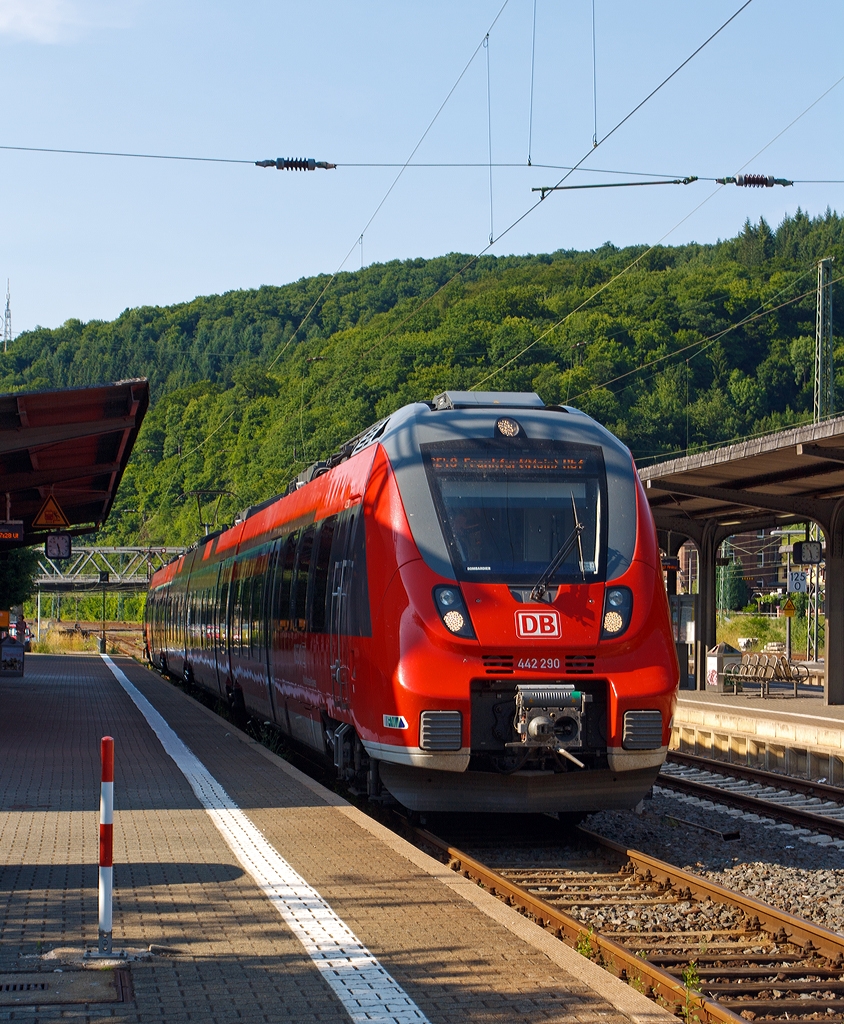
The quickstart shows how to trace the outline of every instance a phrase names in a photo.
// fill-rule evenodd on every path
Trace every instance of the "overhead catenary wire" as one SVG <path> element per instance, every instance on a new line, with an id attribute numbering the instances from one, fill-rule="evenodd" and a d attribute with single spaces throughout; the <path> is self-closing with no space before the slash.
<path id="1" fill-rule="evenodd" d="M 699 180 L 696 176 L 686 176 L 688 177 L 667 180 L 605 183 L 593 183 L 581 185 L 543 186 L 532 188 L 531 192 L 541 192 L 544 199 L 546 193 L 553 191 L 612 188 L 659 185 L 687 185 Z"/>
<path id="2" fill-rule="evenodd" d="M 310 318 L 315 309 L 348 260 L 351 253 L 358 244 L 362 247 L 364 235 L 379 213 L 430 131 L 481 49 L 484 43 L 500 18 L 510 0 L 505 0 L 465 65 L 404 163 L 366 223 L 363 229 L 321 291 L 317 298 L 291 336 L 267 367 L 268 371 L 274 366 L 289 347 Z"/>
<path id="3" fill-rule="evenodd" d="M 326 283 L 294 331 L 276 355 L 266 367 L 267 372 L 276 364 L 304 327 L 356 247 L 360 246 L 361 256 L 364 235 L 380 211 L 431 129 L 471 65 L 510 1 L 504 0 L 496 15 L 447 94 L 379 203 L 337 268 Z M 161 515 L 167 496 L 183 458 L 180 454 L 179 460 L 164 491 L 158 510 L 150 519 Z M 192 450 L 191 454 L 204 444 L 235 415 L 233 409 L 227 418 L 222 422 Z M 240 163 L 256 163 L 253 161 L 233 161 Z"/>
<path id="4" fill-rule="evenodd" d="M 510 161 L 433 161 L 423 162 L 347 161 L 327 162 L 310 159 L 282 158 L 256 161 L 250 158 L 234 158 L 171 154 L 10 145 L 0 144 L 0 151 L 90 156 L 115 158 L 255 166 L 294 170 L 351 168 L 356 169 L 401 168 L 406 170 L 419 169 L 524 168 L 573 171 L 583 173 L 662 178 L 678 177 L 668 172 L 654 172 L 596 168 L 557 164 Z M 795 178 L 787 184 L 844 184 L 844 179 L 803 179 Z M 701 181 L 720 181 L 715 175 L 686 176 Z M 563 190 L 557 186 L 548 186 L 544 191 Z M 775 183 L 786 183 L 778 178 Z M 542 191 L 538 187 L 531 191 Z"/>
<path id="5" fill-rule="evenodd" d="M 591 9 L 592 17 L 591 21 L 592 29 L 592 67 L 593 101 L 593 136 L 592 138 L 593 148 L 597 146 L 597 81 L 596 58 L 596 33 L 595 0 L 592 0 Z"/>
<path id="6" fill-rule="evenodd" d="M 491 84 L 489 34 L 487 34 L 484 43 L 486 54 L 487 113 L 488 156 L 489 170 L 489 216 L 490 220 L 489 241 L 491 242 L 494 236 L 494 218 L 493 185 L 492 142 Z"/>
<path id="7" fill-rule="evenodd" d="M 532 161 L 532 136 L 533 114 L 534 85 L 535 63 L 536 25 L 537 4 L 537 0 L 533 0 L 532 39 L 531 50 L 530 82 L 528 148 L 527 165 L 531 167 Z"/>
<path id="8" fill-rule="evenodd" d="M 424 166 L 422 165 L 415 165 L 411 164 L 410 159 L 409 160 L 404 163 L 405 164 L 400 165 L 402 170 L 403 171 L 408 168 L 412 166 Z M 569 173 L 572 173 L 574 171 L 580 170 L 580 164 L 584 162 L 583 161 L 582 159 L 578 164 L 571 168 L 568 168 Z M 318 298 L 312 309 L 316 307 L 316 306 L 319 302 L 322 296 L 330 285 L 331 281 L 330 280 L 326 286 L 326 287 Z M 733 14 L 733 18 L 745 8 L 751 1 L 752 0 L 747 0 L 747 3 L 746 3 L 738 10 L 734 16 Z M 282 353 L 279 353 L 277 357 L 273 361 L 270 365 L 271 366 L 275 364 L 275 363 Z M 629 119 L 629 118 L 635 110 L 640 108 L 642 104 L 638 104 L 640 105 L 636 108 L 634 108 L 634 110 L 629 116 L 623 120 L 625 120 Z M 341 266 L 332 278 L 333 281 L 333 279 L 342 267 L 342 266 L 346 261 L 344 258 L 343 264 L 341 264 Z M 362 240 L 362 235 L 361 235 L 359 240 L 357 240 L 353 244 L 352 248 L 353 250 L 355 244 L 359 244 L 358 243 L 361 238 Z M 600 141 L 604 141 L 612 133 L 610 132 Z M 292 338 L 288 340 L 288 341 L 285 346 L 285 350 L 290 343 L 291 343 L 292 339 Z M 376 210 L 376 214 L 383 204 L 384 200 L 382 200 L 382 202 Z M 672 76 L 673 78 L 673 74 L 676 74 L 676 70 L 669 78 L 664 81 L 668 81 Z M 451 166 L 471 166 L 469 165 L 448 165 Z M 356 166 L 374 166 L 372 165 L 353 165 Z M 718 33 L 714 33 L 710 38 L 710 39 L 714 38 L 714 36 Z M 653 90 L 655 91 L 650 94 L 650 96 L 654 95 L 657 90 Z M 368 227 L 372 220 L 372 217 L 366 226 Z M 300 326 L 301 327 L 297 328 L 297 331 L 301 329 L 302 324 L 300 324 Z M 697 54 L 702 47 L 695 51 Z M 507 231 L 501 233 L 503 234 L 499 237 L 499 238 L 503 236 L 506 232 Z M 684 64 L 688 63 L 689 57 L 684 63 Z M 602 173 L 604 172 L 596 171 L 593 173 Z M 518 165 L 512 165 L 515 166 L 525 166 L 522 164 Z M 486 166 L 486 164 L 482 164 L 478 166 Z M 623 122 L 619 122 L 619 126 L 624 122 L 622 121 Z M 623 173 L 633 173 L 631 172 L 620 172 Z M 439 165 L 436 166 L 446 166 L 441 164 Z M 487 162 L 490 164 L 493 162 L 489 161 Z M 504 166 L 502 165 L 497 165 L 496 163 L 496 166 Z M 419 306 L 420 310 L 423 307 Z M 526 214 L 524 216 L 519 220 L 523 219 L 523 218 Z M 506 229 L 510 231 L 510 228 Z M 733 20 L 731 17 L 730 21 Z M 729 23 L 728 21 L 725 25 Z M 391 190 L 392 188 L 394 186 L 391 186 Z M 310 311 L 308 315 L 309 317 L 310 313 Z M 349 166 L 353 166 L 351 165 L 346 165 Z M 398 165 L 393 165 L 396 166 L 400 166 Z M 464 68 L 464 72 L 465 74 L 465 70 Z M 613 129 L 613 131 L 615 130 L 617 129 Z M 418 149 L 418 145 L 416 148 Z M 561 179 L 561 181 L 563 180 L 565 179 Z M 386 201 L 386 197 L 385 195 L 385 199 Z M 704 202 L 706 201 L 708 200 L 704 200 Z M 373 214 L 374 218 L 375 214 Z M 486 249 L 483 251 L 487 251 Z M 295 338 L 295 334 L 294 332 L 294 336 Z M 514 226 L 513 224 L 511 227 Z M 478 255 L 482 255 L 482 252 L 481 254 Z M 418 312 L 418 309 L 417 311 L 414 312 Z M 646 101 L 648 97 L 647 96 Z M 473 258 L 474 259 L 478 257 Z M 503 11 L 503 6 L 502 9 Z M 501 13 L 500 11 L 499 14 Z M 723 25 L 722 28 L 724 27 Z M 708 39 L 707 42 L 709 41 Z M 707 44 L 702 44 L 705 45 Z M 681 67 L 683 66 L 682 64 Z M 659 88 L 662 86 L 658 87 Z M 380 165 L 383 166 L 385 165 Z M 568 176 L 567 174 L 566 177 Z M 389 196 L 389 191 L 388 194 Z M 539 204 L 534 204 L 537 205 Z"/>
<path id="9" fill-rule="evenodd" d="M 415 316 L 457 279 L 474 263 L 490 249 L 494 243 L 505 235 L 537 208 L 543 200 L 540 200 L 533 204 L 504 230 L 501 234 L 477 254 L 471 257 L 443 284 L 436 289 L 413 310 L 400 320 L 396 326 L 379 339 L 376 343 L 361 354 L 360 358 L 367 358 L 372 352 L 400 330 L 402 326 Z M 653 90 L 629 113 L 610 130 L 598 143 L 599 146 L 608 138 L 652 97 L 685 66 L 699 53 L 753 1 L 747 0 L 744 4 L 713 33 L 705 41 Z M 575 172 L 591 153 L 591 149 L 578 163 L 567 169 L 567 173 L 558 181 L 557 186 L 561 185 L 571 173 Z M 717 191 L 708 196 L 670 230 L 673 231 L 705 204 Z M 485 377 L 481 382 L 476 382 L 470 390 L 477 388 L 482 383 L 500 371 L 502 367 Z M 507 366 L 541 339 L 536 339 L 512 360 L 508 361 Z M 586 301 L 588 302 L 613 281 L 610 281 Z M 340 373 L 328 384 L 336 383 L 344 375 Z M 646 253 L 642 253 L 631 266 L 636 264 Z M 503 7 L 497 16 L 503 12 Z"/>
<path id="10" fill-rule="evenodd" d="M 193 162 L 255 165 L 255 159 L 211 157 L 133 152 L 94 150 L 63 148 L 10 145 L 0 145 L 0 150 L 7 151 L 94 156 L 102 157 Z"/>
<path id="11" fill-rule="evenodd" d="M 733 324 L 714 333 L 673 351 L 654 358 L 629 371 L 595 385 L 572 396 L 571 401 L 608 387 L 638 373 L 674 359 L 695 348 L 700 349 L 685 360 L 689 363 L 706 349 L 726 335 L 740 328 L 815 294 L 814 288 L 767 309 L 761 309 L 765 302 L 752 313 Z M 815 263 L 811 267 L 773 295 L 768 301 L 782 294 L 804 277 L 815 270 Z M 626 385 L 616 393 L 626 390 L 640 381 Z M 830 283 L 836 283 L 844 278 L 843 274 Z"/>
<path id="12" fill-rule="evenodd" d="M 409 319 L 416 315 L 493 246 L 538 208 L 545 200 L 539 199 L 529 207 L 506 228 L 478 253 L 473 256 L 454 273 L 449 279 L 424 300 L 377 344 L 382 343 L 397 332 Z M 669 82 L 684 67 L 729 25 L 753 0 L 745 0 L 741 7 L 732 15 L 714 32 L 688 57 L 626 115 L 597 143 L 599 147 L 609 138 Z M 564 174 L 553 188 L 556 189 L 588 159 L 596 145 Z M 363 354 L 368 355 L 377 345 Z"/>
<path id="13" fill-rule="evenodd" d="M 446 161 L 412 162 L 412 158 L 402 162 L 371 161 L 367 162 L 338 161 L 330 164 L 322 161 L 279 158 L 259 161 L 249 158 L 214 157 L 179 154 L 148 153 L 131 151 L 115 151 L 0 144 L 0 151 L 40 153 L 62 155 L 75 155 L 114 158 L 193 162 L 198 163 L 236 164 L 246 166 L 277 167 L 279 162 L 290 165 L 287 169 L 311 169 L 295 165 L 313 163 L 315 167 L 368 169 L 385 168 L 421 169 L 498 168 L 526 168 L 525 163 L 512 161 Z M 544 163 L 528 164 L 535 168 L 550 170 L 579 170 L 584 173 L 627 175 L 641 177 L 677 177 L 669 172 L 650 172 L 613 169 L 571 167 L 567 165 Z M 844 181 L 821 179 L 795 179 L 796 183 L 844 183 Z M 698 179 L 715 181 L 716 177 L 699 175 Z"/>
<path id="14" fill-rule="evenodd" d="M 630 270 L 644 257 L 710 200 L 725 185 L 720 185 L 718 189 L 709 194 L 704 200 L 660 238 L 658 242 L 653 244 L 590 296 L 526 346 L 518 353 L 499 367 L 474 384 L 470 390 L 477 388 L 517 360 L 551 332 L 559 327 L 572 315 L 580 310 L 613 283 Z M 844 80 L 842 76 L 791 121 L 739 169 L 740 171 L 759 156 L 815 106 L 839 84 Z"/>

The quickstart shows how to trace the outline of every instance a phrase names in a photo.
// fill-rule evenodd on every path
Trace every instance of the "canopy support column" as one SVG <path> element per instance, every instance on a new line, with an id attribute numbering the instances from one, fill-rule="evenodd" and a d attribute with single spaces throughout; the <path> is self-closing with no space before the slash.
<path id="1" fill-rule="evenodd" d="M 826 532 L 825 579 L 825 677 L 824 702 L 826 706 L 844 705 L 844 499 L 837 502 L 828 524 L 823 524 Z"/>

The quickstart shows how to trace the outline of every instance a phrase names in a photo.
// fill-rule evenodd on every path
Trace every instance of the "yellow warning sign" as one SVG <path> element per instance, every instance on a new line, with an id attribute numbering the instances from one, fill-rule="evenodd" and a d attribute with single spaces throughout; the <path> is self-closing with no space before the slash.
<path id="1" fill-rule="evenodd" d="M 51 494 L 46 500 L 32 523 L 33 527 L 38 528 L 66 528 L 70 526 L 69 520 L 67 518 L 54 497 Z"/>
<path id="2" fill-rule="evenodd" d="M 785 603 L 782 607 L 782 614 L 786 617 L 794 617 L 796 609 L 794 604 L 790 598 L 788 598 Z"/>

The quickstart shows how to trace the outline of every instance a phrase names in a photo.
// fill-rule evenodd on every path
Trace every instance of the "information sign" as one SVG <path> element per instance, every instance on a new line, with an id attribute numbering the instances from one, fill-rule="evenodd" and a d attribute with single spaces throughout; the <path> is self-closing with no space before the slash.
<path id="1" fill-rule="evenodd" d="M 0 541 L 17 542 L 22 542 L 24 539 L 24 526 L 23 521 L 4 521 L 0 523 Z"/>
<path id="2" fill-rule="evenodd" d="M 33 527 L 38 528 L 48 527 L 57 528 L 68 528 L 70 524 L 55 498 L 51 494 L 44 503 L 33 521 Z"/>
<path id="3" fill-rule="evenodd" d="M 790 570 L 788 573 L 788 593 L 808 593 L 808 576 L 807 572 L 798 570 Z"/>

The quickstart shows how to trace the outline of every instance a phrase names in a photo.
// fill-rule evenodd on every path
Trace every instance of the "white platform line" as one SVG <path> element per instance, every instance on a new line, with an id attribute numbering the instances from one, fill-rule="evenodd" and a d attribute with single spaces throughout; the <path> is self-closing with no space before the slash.
<path id="1" fill-rule="evenodd" d="M 267 897 L 297 937 L 354 1022 L 377 1022 L 381 1024 L 431 1024 L 418 1007 L 318 893 L 279 854 L 158 712 L 108 656 L 102 655 L 103 661 L 143 715 L 168 754 L 183 774 L 237 859 Z"/>

